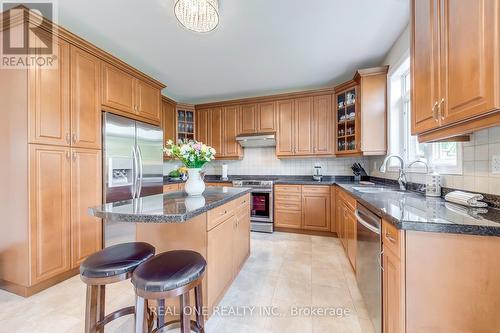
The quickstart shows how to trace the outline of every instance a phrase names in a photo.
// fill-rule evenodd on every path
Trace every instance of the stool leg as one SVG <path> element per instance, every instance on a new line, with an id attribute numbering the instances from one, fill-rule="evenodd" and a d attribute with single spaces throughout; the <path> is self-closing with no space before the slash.
<path id="1" fill-rule="evenodd" d="M 106 287 L 105 285 L 102 285 L 98 286 L 98 322 L 102 322 L 105 316 L 105 301 Z M 100 333 L 104 333 L 104 326 L 100 326 L 102 327 L 96 332 Z"/>
<path id="2" fill-rule="evenodd" d="M 161 299 L 157 300 L 157 328 L 158 328 L 162 327 L 165 323 L 165 301 L 164 299 Z"/>
<path id="3" fill-rule="evenodd" d="M 96 333 L 96 327 L 98 312 L 98 286 L 94 285 L 89 285 L 88 283 L 87 287 L 86 296 L 86 300 L 85 323 L 85 333 Z"/>
<path id="4" fill-rule="evenodd" d="M 136 295 L 135 317 L 135 333 L 147 333 L 148 331 L 147 319 L 146 302 L 144 298 L 137 296 Z"/>
<path id="5" fill-rule="evenodd" d="M 196 286 L 194 291 L 195 293 L 195 301 L 196 321 L 197 327 L 200 332 L 204 332 L 204 323 L 203 310 L 202 289 L 202 285 L 201 283 L 197 286 Z"/>
<path id="6" fill-rule="evenodd" d="M 180 296 L 180 307 L 181 313 L 180 317 L 181 321 L 181 333 L 189 333 L 191 332 L 190 327 L 190 316 L 184 312 L 190 313 L 188 311 L 184 311 L 189 307 L 189 292 L 186 292 Z"/>

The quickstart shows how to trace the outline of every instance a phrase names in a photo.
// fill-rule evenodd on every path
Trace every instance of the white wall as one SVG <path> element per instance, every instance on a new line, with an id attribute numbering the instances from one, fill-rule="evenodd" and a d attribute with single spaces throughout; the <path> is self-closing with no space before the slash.
<path id="1" fill-rule="evenodd" d="M 312 175 L 313 168 L 315 164 L 322 165 L 323 175 L 353 175 L 352 171 L 350 167 L 354 162 L 358 162 L 362 164 L 368 172 L 368 160 L 365 158 L 314 158 L 292 159 L 277 159 L 275 148 L 244 148 L 244 159 L 237 161 L 214 161 L 205 166 L 205 171 L 210 175 L 221 175 L 221 164 L 228 164 L 228 175 Z M 180 162 L 164 162 L 164 174 L 168 174 L 168 172 L 180 166 Z"/>

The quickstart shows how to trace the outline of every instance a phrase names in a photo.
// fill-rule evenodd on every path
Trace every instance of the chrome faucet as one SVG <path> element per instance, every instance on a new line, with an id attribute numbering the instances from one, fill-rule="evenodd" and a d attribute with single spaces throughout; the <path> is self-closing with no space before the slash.
<path id="1" fill-rule="evenodd" d="M 406 191 L 407 181 L 405 170 L 405 164 L 404 159 L 400 156 L 396 154 L 389 154 L 384 160 L 382 164 L 378 170 L 382 173 L 386 173 L 388 161 L 392 158 L 396 158 L 400 161 L 399 174 L 398 181 L 400 188 L 401 191 Z"/>

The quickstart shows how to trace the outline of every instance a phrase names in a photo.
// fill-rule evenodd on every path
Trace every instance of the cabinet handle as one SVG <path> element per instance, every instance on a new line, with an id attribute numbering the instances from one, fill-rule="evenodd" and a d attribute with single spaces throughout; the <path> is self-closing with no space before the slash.
<path id="1" fill-rule="evenodd" d="M 382 258 L 384 254 L 384 250 L 383 249 L 380 253 L 380 256 L 377 257 L 377 260 L 382 272 L 384 272 L 384 269 L 381 259 Z"/>
<path id="2" fill-rule="evenodd" d="M 443 109 L 440 107 L 444 105 L 445 100 L 443 97 L 439 104 L 438 108 L 441 119 L 442 120 L 446 119 L 445 118 L 443 114 Z"/>
<path id="3" fill-rule="evenodd" d="M 72 135 L 72 140 L 74 144 L 77 142 L 77 135 L 75 134 Z"/>
<path id="4" fill-rule="evenodd" d="M 396 243 L 396 239 L 394 237 L 393 238 L 389 232 L 386 232 L 385 237 L 390 241 L 393 243 Z"/>
<path id="5" fill-rule="evenodd" d="M 70 153 L 68 150 L 66 153 L 66 157 L 69 161 L 70 157 Z"/>
<path id="6" fill-rule="evenodd" d="M 75 152 L 73 152 L 72 156 L 74 161 L 76 161 L 77 157 L 77 153 Z"/>
<path id="7" fill-rule="evenodd" d="M 438 109 L 439 103 L 436 101 L 432 109 L 433 117 L 437 122 L 438 119 L 438 111 L 437 113 Z"/>
<path id="8" fill-rule="evenodd" d="M 70 134 L 68 133 L 66 133 L 66 143 L 69 144 L 70 144 Z"/>

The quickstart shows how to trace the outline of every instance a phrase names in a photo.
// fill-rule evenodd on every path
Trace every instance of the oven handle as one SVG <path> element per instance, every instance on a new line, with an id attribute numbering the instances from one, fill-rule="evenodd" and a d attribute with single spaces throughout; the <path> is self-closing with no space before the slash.
<path id="1" fill-rule="evenodd" d="M 271 189 L 251 189 L 250 193 L 271 193 L 274 191 Z"/>
<path id="2" fill-rule="evenodd" d="M 371 231 L 377 234 L 378 236 L 381 233 L 379 229 L 371 225 L 360 217 L 359 213 L 360 212 L 356 209 L 354 213 L 356 218 L 359 223 Z"/>

